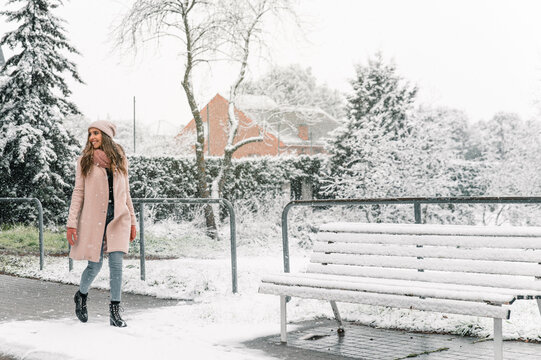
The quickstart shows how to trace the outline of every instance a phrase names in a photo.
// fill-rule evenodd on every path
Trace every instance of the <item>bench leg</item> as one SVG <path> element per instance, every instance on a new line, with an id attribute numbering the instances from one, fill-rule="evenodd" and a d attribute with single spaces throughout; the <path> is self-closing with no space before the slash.
<path id="1" fill-rule="evenodd" d="M 541 316 L 541 299 L 536 299 L 540 314 Z"/>
<path id="2" fill-rule="evenodd" d="M 286 296 L 280 295 L 280 308 L 281 328 L 281 342 L 283 343 L 287 343 L 287 310 L 286 306 L 287 302 L 286 300 Z"/>
<path id="3" fill-rule="evenodd" d="M 335 301 L 330 301 L 330 302 L 334 315 L 339 326 L 338 331 L 337 331 L 339 335 L 343 335 L 345 331 L 344 330 L 343 323 L 337 306 Z"/>
<path id="4" fill-rule="evenodd" d="M 503 345 L 502 324 L 502 319 L 498 318 L 494 318 L 494 359 L 497 360 L 503 360 Z"/>

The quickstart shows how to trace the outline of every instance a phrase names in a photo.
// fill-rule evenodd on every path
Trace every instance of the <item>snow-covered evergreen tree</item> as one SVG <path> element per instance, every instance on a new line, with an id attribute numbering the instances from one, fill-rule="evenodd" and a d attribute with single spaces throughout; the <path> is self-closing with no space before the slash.
<path id="1" fill-rule="evenodd" d="M 478 129 L 481 149 L 479 183 L 482 187 L 486 196 L 538 196 L 541 192 L 541 177 L 539 170 L 541 163 L 541 126 L 537 120 L 524 121 L 517 114 L 511 113 L 499 112 L 488 121 L 474 124 Z M 488 224 L 501 224 L 505 223 L 518 224 L 534 224 L 538 225 L 539 213 L 538 207 L 532 208 L 524 205 L 518 206 L 504 205 L 506 206 L 487 206 L 482 221 Z"/>
<path id="2" fill-rule="evenodd" d="M 6 45 L 16 53 L 6 61 L 1 73 L 6 79 L 0 88 L 0 197 L 36 197 L 42 202 L 47 223 L 62 222 L 66 212 L 73 180 L 74 164 L 79 145 L 75 138 L 67 132 L 62 121 L 68 116 L 79 113 L 77 106 L 68 99 L 71 93 L 64 78 L 66 72 L 76 80 L 82 82 L 76 70 L 76 65 L 65 57 L 64 53 L 78 54 L 77 50 L 69 44 L 63 25 L 64 21 L 53 14 L 54 9 L 63 4 L 61 0 L 9 0 L 8 4 L 22 3 L 22 7 L 16 10 L 3 10 L 0 14 L 6 16 L 8 21 L 18 23 L 18 28 L 5 34 L 0 41 L 0 45 Z M 0 221 L 21 221 L 34 219 L 36 213 L 30 205 L 16 207 L 21 211 L 13 214 L 13 206 L 1 206 L 0 211 Z"/>
<path id="3" fill-rule="evenodd" d="M 396 66 L 384 62 L 382 55 L 378 53 L 375 57 L 370 59 L 367 66 L 359 65 L 356 69 L 356 78 L 351 82 L 354 92 L 348 99 L 348 117 L 344 124 L 331 134 L 327 147 L 330 157 L 325 175 L 327 183 L 326 192 L 329 196 L 344 197 L 360 196 L 364 197 L 385 196 L 390 195 L 387 186 L 381 188 L 375 184 L 384 185 L 381 181 L 395 173 L 396 157 L 402 147 L 401 143 L 407 132 L 406 116 L 414 101 L 417 89 L 404 81 L 396 72 Z"/>
<path id="4" fill-rule="evenodd" d="M 398 74 L 394 63 L 386 63 L 381 53 L 377 53 L 374 57 L 368 60 L 368 66 L 360 65 L 356 66 L 356 78 L 351 81 L 354 92 L 348 98 L 347 110 L 349 121 L 356 127 L 362 127 L 364 122 L 372 120 L 379 120 L 378 126 L 385 128 L 385 132 L 392 132 L 394 136 L 399 136 L 406 127 L 406 114 L 415 99 L 417 88 L 411 86 Z"/>

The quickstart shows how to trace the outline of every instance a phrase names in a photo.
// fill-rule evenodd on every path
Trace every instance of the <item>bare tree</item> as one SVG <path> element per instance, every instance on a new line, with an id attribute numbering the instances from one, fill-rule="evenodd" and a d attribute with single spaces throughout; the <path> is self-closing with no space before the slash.
<path id="1" fill-rule="evenodd" d="M 277 14 L 284 10 L 293 13 L 289 0 L 136 0 L 116 31 L 115 38 L 116 45 L 135 49 L 146 41 L 166 36 L 180 40 L 184 57 L 182 87 L 184 91 L 194 119 L 196 128 L 195 154 L 198 177 L 197 189 L 200 197 L 206 198 L 210 195 L 206 180 L 207 176 L 204 154 L 204 127 L 194 90 L 193 75 L 194 69 L 201 64 L 209 64 L 213 61 L 222 60 L 232 61 L 239 65 L 239 73 L 230 90 L 228 117 L 228 141 L 226 146 L 223 164 L 218 176 L 213 182 L 213 195 L 217 197 L 221 194 L 227 172 L 231 166 L 231 160 L 235 151 L 245 144 L 263 140 L 263 135 L 234 142 L 238 132 L 239 122 L 235 114 L 235 103 L 239 86 L 244 80 L 248 64 L 248 59 L 254 42 L 262 41 L 264 18 L 267 14 Z M 212 210 L 209 205 L 205 210 L 207 226 L 211 235 L 216 235 L 216 223 Z"/>
<path id="2" fill-rule="evenodd" d="M 253 51 L 254 43 L 260 46 L 264 46 L 263 42 L 265 22 L 266 17 L 277 17 L 282 14 L 295 15 L 290 0 L 222 0 L 220 7 L 224 13 L 224 18 L 228 20 L 228 25 L 224 32 L 227 55 L 239 68 L 236 78 L 230 88 L 228 110 L 228 137 L 224 151 L 223 162 L 218 174 L 212 183 L 212 197 L 218 197 L 222 194 L 227 174 L 231 168 L 233 154 L 244 145 L 251 143 L 265 141 L 265 133 L 256 136 L 242 139 L 236 139 L 239 128 L 239 120 L 236 114 L 235 109 L 238 94 L 245 79 L 249 58 Z"/>
<path id="3" fill-rule="evenodd" d="M 172 36 L 181 41 L 185 56 L 184 71 L 181 83 L 196 124 L 196 144 L 195 149 L 197 172 L 197 183 L 198 197 L 209 198 L 209 191 L 206 180 L 206 166 L 203 147 L 204 141 L 204 128 L 199 109 L 195 97 L 192 76 L 194 69 L 198 64 L 211 59 L 217 46 L 218 36 L 218 30 L 221 26 L 220 21 L 208 15 L 212 12 L 211 2 L 204 0 L 137 0 L 133 5 L 117 29 L 116 36 L 117 45 L 126 45 L 135 49 L 144 42 L 166 36 Z M 205 212 L 206 224 L 211 236 L 216 233 L 216 225 L 214 215 L 210 206 L 205 206 Z"/>

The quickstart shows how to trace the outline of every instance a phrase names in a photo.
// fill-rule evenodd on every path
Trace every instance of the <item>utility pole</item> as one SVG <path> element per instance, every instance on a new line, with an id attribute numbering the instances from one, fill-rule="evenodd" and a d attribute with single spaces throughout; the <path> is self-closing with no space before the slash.
<path id="1" fill-rule="evenodd" d="M 210 123 L 209 106 L 210 102 L 206 107 L 206 111 L 207 135 L 207 144 L 208 156 L 211 156 L 210 141 L 210 127 L 211 129 Z"/>
<path id="2" fill-rule="evenodd" d="M 134 95 L 133 98 L 133 147 L 134 155 L 136 152 L 136 112 L 136 99 Z"/>
<path id="3" fill-rule="evenodd" d="M 1 47 L 0 48 L 0 67 L 1 67 L 5 64 L 5 60 Z"/>
<path id="4" fill-rule="evenodd" d="M 281 131 L 280 127 L 281 123 L 279 119 L 278 125 L 277 142 L 277 155 L 280 155 L 280 129 Z"/>
<path id="5" fill-rule="evenodd" d="M 309 134 L 308 137 L 309 135 L 310 145 L 310 155 L 311 155 L 315 154 L 313 152 L 313 144 L 312 133 L 312 129 L 310 125 L 308 125 L 309 130 Z"/>

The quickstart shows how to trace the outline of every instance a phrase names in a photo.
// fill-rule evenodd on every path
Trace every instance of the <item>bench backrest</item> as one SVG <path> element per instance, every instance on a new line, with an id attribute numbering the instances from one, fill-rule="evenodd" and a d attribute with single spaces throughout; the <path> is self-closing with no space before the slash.
<path id="1" fill-rule="evenodd" d="M 453 284 L 486 286 L 522 290 L 517 295 L 530 296 L 525 290 L 532 290 L 536 295 L 541 289 L 541 227 L 506 227 L 442 225 L 394 224 L 330 223 L 320 228 L 307 272 L 373 278 L 426 281 Z"/>

